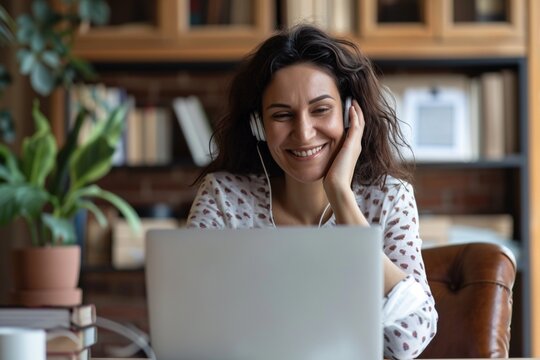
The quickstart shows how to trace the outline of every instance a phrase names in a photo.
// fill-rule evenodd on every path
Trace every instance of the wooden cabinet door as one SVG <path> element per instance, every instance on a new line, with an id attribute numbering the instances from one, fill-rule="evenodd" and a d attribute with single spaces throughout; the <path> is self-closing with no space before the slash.
<path id="1" fill-rule="evenodd" d="M 442 21 L 441 37 L 446 41 L 479 42 L 490 42 L 513 41 L 521 39 L 523 43 L 526 23 L 525 14 L 525 0 L 442 0 L 441 14 L 439 16 Z"/>
<path id="2" fill-rule="evenodd" d="M 238 60 L 262 40 L 268 36 L 275 26 L 273 0 L 267 0 L 127 0 L 122 2 L 110 1 L 111 14 L 122 14 L 115 8 L 124 6 L 126 15 L 112 21 L 109 25 L 100 27 L 92 26 L 83 29 L 76 40 L 74 50 L 76 54 L 92 61 L 151 61 L 155 62 L 172 61 Z M 137 7 L 143 8 L 136 12 Z"/>
<path id="3" fill-rule="evenodd" d="M 436 26 L 435 16 L 436 10 L 439 5 L 440 0 L 400 0 L 396 1 L 388 0 L 360 0 L 360 24 L 362 37 L 373 39 L 393 41 L 405 38 L 416 39 L 427 39 L 431 40 L 435 36 Z"/>

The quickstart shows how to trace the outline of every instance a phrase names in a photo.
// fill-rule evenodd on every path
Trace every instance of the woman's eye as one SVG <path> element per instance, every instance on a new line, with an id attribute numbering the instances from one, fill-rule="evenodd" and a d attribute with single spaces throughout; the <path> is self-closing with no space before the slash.
<path id="1" fill-rule="evenodd" d="M 292 117 L 291 113 L 287 113 L 279 112 L 281 113 L 276 113 L 272 115 L 272 118 L 278 121 L 284 121 L 289 119 Z"/>
<path id="2" fill-rule="evenodd" d="M 316 114 L 325 114 L 331 110 L 331 109 L 332 108 L 324 106 L 326 107 L 320 107 L 316 108 L 313 112 Z"/>

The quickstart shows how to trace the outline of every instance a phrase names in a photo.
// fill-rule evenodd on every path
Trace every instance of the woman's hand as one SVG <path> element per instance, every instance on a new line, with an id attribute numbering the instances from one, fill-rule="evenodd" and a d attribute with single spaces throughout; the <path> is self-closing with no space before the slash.
<path id="1" fill-rule="evenodd" d="M 324 188 L 338 224 L 353 224 L 369 226 L 368 222 L 358 207 L 355 196 L 351 188 L 351 184 L 356 164 L 362 149 L 361 140 L 363 135 L 365 124 L 363 113 L 357 101 L 353 100 L 352 105 L 349 110 L 350 126 L 345 132 L 341 148 L 335 157 L 323 181 Z"/>
<path id="2" fill-rule="evenodd" d="M 361 109 L 357 101 L 353 100 L 349 112 L 350 125 L 349 130 L 345 129 L 344 137 L 341 148 L 335 157 L 327 172 L 324 181 L 325 192 L 344 192 L 350 189 L 355 167 L 358 159 L 362 150 L 361 141 L 365 125 L 364 117 Z"/>

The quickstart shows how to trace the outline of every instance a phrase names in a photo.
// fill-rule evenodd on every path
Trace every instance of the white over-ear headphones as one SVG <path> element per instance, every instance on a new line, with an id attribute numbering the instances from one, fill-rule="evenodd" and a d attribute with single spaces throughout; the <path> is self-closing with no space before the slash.
<path id="1" fill-rule="evenodd" d="M 266 141 L 266 139 L 263 124 L 259 114 L 257 112 L 253 112 L 250 116 L 250 125 L 253 136 L 258 140 L 256 141 Z"/>
<path id="2" fill-rule="evenodd" d="M 259 141 L 266 141 L 266 137 L 262 120 L 260 116 L 257 112 L 253 112 L 250 116 L 250 125 L 253 136 Z M 349 110 L 352 104 L 352 97 L 347 97 L 345 101 L 343 118 L 344 120 L 344 127 L 345 129 L 349 128 Z"/>

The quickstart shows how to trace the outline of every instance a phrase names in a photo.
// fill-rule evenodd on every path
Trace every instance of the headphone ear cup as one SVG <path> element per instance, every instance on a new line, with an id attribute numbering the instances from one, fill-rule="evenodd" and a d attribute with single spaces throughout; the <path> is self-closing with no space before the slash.
<path id="1" fill-rule="evenodd" d="M 343 117 L 344 121 L 344 128 L 347 129 L 350 127 L 350 120 L 349 116 L 350 112 L 350 108 L 352 105 L 352 99 L 351 97 L 347 97 L 345 101 L 345 103 L 343 107 L 344 109 L 344 113 Z"/>
<path id="2" fill-rule="evenodd" d="M 250 115 L 250 125 L 253 136 L 259 141 L 266 141 L 264 130 L 264 128 L 260 117 L 258 113 L 255 112 Z"/>
<path id="3" fill-rule="evenodd" d="M 251 113 L 250 116 L 250 126 L 252 134 L 259 142 L 258 133 L 256 125 L 256 117 L 255 113 Z"/>

